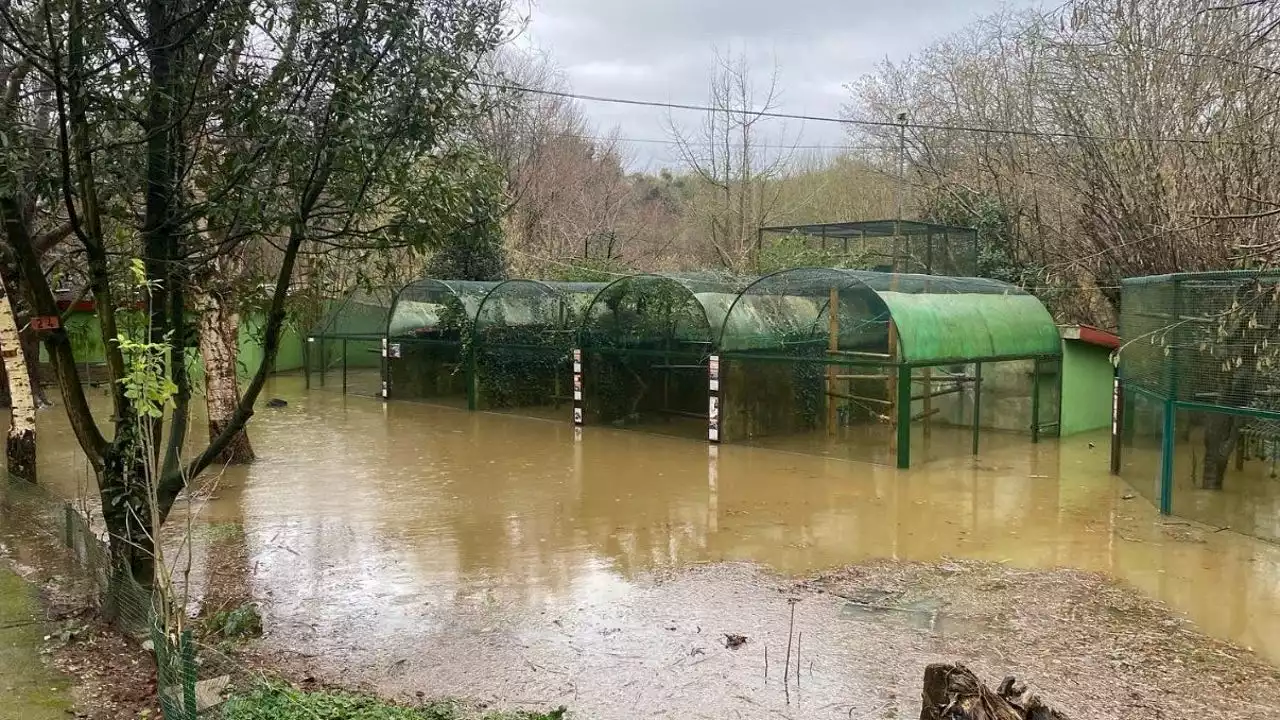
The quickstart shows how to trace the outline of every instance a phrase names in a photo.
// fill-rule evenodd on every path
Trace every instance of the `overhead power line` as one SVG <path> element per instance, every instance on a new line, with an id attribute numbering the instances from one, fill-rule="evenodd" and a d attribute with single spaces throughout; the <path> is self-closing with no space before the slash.
<path id="1" fill-rule="evenodd" d="M 740 108 L 727 108 L 687 103 L 665 102 L 584 94 L 572 92 L 526 87 L 510 84 L 473 81 L 474 86 L 503 91 L 515 92 L 583 101 L 709 113 L 733 114 L 756 118 L 768 118 L 830 123 L 861 127 L 897 130 L 904 127 L 910 129 L 1021 137 L 1171 144 L 1255 146 L 1259 143 L 1201 138 L 1175 137 L 1142 137 L 1049 131 L 935 123 L 880 121 Z"/>
<path id="2" fill-rule="evenodd" d="M 673 146 L 690 145 L 698 147 L 717 147 L 719 144 L 709 141 L 686 141 L 673 139 L 634 137 L 622 135 L 597 135 L 555 131 L 554 136 L 604 143 L 615 141 L 624 143 L 655 144 Z M 793 150 L 828 150 L 851 151 L 891 151 L 894 149 L 887 145 L 863 144 L 854 145 L 848 144 L 819 144 L 753 143 L 753 147 L 768 149 Z"/>

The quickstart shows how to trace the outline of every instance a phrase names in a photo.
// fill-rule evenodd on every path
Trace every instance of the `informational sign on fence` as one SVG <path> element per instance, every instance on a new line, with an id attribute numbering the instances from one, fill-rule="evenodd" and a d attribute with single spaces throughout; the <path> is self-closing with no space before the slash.
<path id="1" fill-rule="evenodd" d="M 720 359 L 718 355 L 711 355 L 708 363 L 709 379 L 708 430 L 709 442 L 716 443 L 720 442 L 720 400 L 719 396 L 720 382 Z"/>
<path id="2" fill-rule="evenodd" d="M 583 390 L 582 367 L 582 353 L 580 349 L 574 348 L 572 352 L 573 411 L 573 421 L 575 426 L 580 426 L 584 424 L 583 411 Z"/>

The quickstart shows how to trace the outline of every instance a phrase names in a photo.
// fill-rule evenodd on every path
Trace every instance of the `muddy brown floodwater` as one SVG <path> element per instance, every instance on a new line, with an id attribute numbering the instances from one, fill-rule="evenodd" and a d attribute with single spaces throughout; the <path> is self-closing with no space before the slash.
<path id="1" fill-rule="evenodd" d="M 923 658 L 941 650 L 924 636 L 888 632 L 829 598 L 800 603 L 796 627 L 805 630 L 801 689 L 786 697 L 778 678 L 788 635 L 787 598 L 762 573 L 796 576 L 875 559 L 934 562 L 946 558 L 991 561 L 1013 568 L 1072 568 L 1103 573 L 1161 602 L 1205 633 L 1280 661 L 1280 547 L 1228 532 L 1205 531 L 1157 516 L 1150 505 L 1108 474 L 1106 436 L 1031 445 L 1024 437 L 991 443 L 981 457 L 939 461 L 906 471 L 769 449 L 722 446 L 608 428 L 575 428 L 559 422 L 304 390 L 300 377 L 274 378 L 263 396 L 288 399 L 288 408 L 260 410 L 251 427 L 259 462 L 226 472 L 199 516 L 206 553 L 243 543 L 245 587 L 264 607 L 269 643 L 298 652 L 334 676 L 394 691 L 469 695 L 510 705 L 567 703 L 593 718 L 673 713 L 711 717 L 752 717 L 780 713 L 811 717 L 886 717 L 886 687 L 908 699 L 900 712 L 909 715 L 922 667 L 900 674 L 888 660 L 909 651 Z M 43 413 L 42 477 L 70 493 L 85 484 L 83 461 L 77 461 L 60 412 Z M 741 633 L 753 638 L 741 652 L 724 649 L 723 633 Z M 773 678 L 765 681 L 762 655 L 768 644 Z M 685 572 L 689 564 L 736 563 Z"/>

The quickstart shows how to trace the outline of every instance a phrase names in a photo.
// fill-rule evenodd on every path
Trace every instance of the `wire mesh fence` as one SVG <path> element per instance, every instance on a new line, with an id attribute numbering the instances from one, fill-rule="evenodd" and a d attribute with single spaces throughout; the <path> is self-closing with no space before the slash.
<path id="1" fill-rule="evenodd" d="M 1117 471 L 1158 504 L 1162 511 L 1272 539 L 1280 539 L 1280 483 L 1272 472 L 1280 410 L 1280 272 L 1239 271 L 1216 273 L 1194 273 L 1128 279 L 1122 287 L 1121 332 L 1126 341 L 1119 368 L 1124 397 Z M 1155 468 L 1156 478 L 1132 477 L 1144 464 L 1135 458 L 1145 458 L 1146 466 Z M 1153 417 L 1158 417 L 1159 427 L 1152 427 Z"/>
<path id="2" fill-rule="evenodd" d="M 195 631 L 196 621 L 190 618 L 174 590 L 159 579 L 147 588 L 114 559 L 104 528 L 91 520 L 92 502 L 63 498 L 45 487 L 27 482 L 5 472 L 0 482 L 0 527 L 7 542 L 22 544 L 43 563 L 52 564 L 78 598 L 110 624 L 149 650 L 154 664 L 157 703 L 165 720 L 193 720 L 219 717 L 218 709 L 229 689 L 260 681 L 263 676 L 199 639 Z"/>
<path id="3" fill-rule="evenodd" d="M 304 354 L 307 386 L 315 388 L 340 391 L 351 394 L 380 397 L 383 389 L 383 346 L 395 291 L 386 287 L 356 291 L 334 303 L 322 319 L 308 334 Z"/>

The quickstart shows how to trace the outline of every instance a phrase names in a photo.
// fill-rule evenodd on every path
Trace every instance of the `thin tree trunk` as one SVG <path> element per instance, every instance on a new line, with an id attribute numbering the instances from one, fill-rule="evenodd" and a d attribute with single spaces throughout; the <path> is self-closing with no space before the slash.
<path id="1" fill-rule="evenodd" d="M 0 298 L 0 355 L 6 373 L 11 404 L 11 422 L 6 441 L 7 466 L 10 473 L 33 483 L 37 481 L 35 405 L 30 379 L 12 304 L 6 296 Z"/>
<path id="2" fill-rule="evenodd" d="M 211 441 L 219 436 L 231 421 L 241 398 L 237 372 L 239 319 L 238 312 L 218 293 L 200 293 L 196 306 L 200 308 L 199 345 L 204 367 L 209 436 Z M 226 447 L 214 460 L 220 464 L 244 464 L 252 461 L 255 457 L 246 428 L 241 428 Z"/>
<path id="3" fill-rule="evenodd" d="M 1210 415 L 1205 423 L 1204 438 L 1204 447 L 1205 453 L 1202 471 L 1203 489 L 1223 490 L 1225 477 L 1232 454 L 1239 439 L 1239 431 L 1242 423 L 1239 417 L 1222 413 Z"/>

